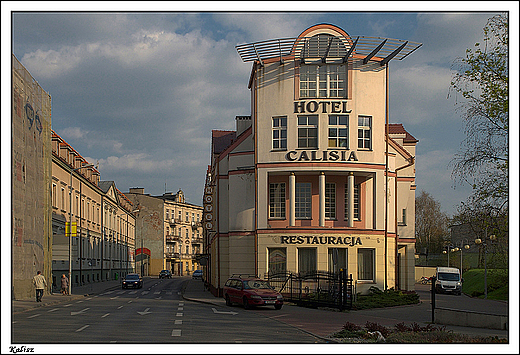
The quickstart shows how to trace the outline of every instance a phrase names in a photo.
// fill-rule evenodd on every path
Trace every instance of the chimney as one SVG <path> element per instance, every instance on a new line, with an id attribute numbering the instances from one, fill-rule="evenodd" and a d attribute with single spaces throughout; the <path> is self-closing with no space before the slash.
<path id="1" fill-rule="evenodd" d="M 235 121 L 236 119 L 236 131 L 237 137 L 251 126 L 252 123 L 251 116 L 236 116 Z"/>
<path id="2" fill-rule="evenodd" d="M 130 188 L 129 191 L 129 193 L 140 194 L 144 194 L 144 188 Z"/>

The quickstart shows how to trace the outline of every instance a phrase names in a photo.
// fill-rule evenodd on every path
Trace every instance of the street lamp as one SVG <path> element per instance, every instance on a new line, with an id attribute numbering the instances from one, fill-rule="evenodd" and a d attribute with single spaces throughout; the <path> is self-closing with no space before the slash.
<path id="1" fill-rule="evenodd" d="M 72 189 L 73 191 L 72 182 L 73 172 L 79 170 L 83 168 L 94 167 L 94 164 L 87 164 L 89 165 L 84 165 L 80 167 L 76 168 L 70 170 L 70 174 L 69 197 L 69 248 L 68 252 L 69 262 L 68 277 L 69 281 L 68 286 L 68 294 L 71 295 L 71 288 L 72 280 L 71 276 L 72 268 Z"/>
<path id="2" fill-rule="evenodd" d="M 454 247 L 450 244 L 443 247 L 447 250 L 443 250 L 442 254 L 447 254 L 447 266 L 450 267 L 450 260 L 449 262 L 450 256 L 450 252 L 454 252 L 455 251 Z"/>
<path id="3" fill-rule="evenodd" d="M 492 242 L 496 240 L 496 236 L 494 235 L 490 235 L 488 240 L 487 234 L 487 230 L 486 228 L 484 241 L 479 238 L 475 239 L 475 244 L 476 244 L 483 247 L 484 249 L 484 265 L 485 269 L 484 278 L 484 291 L 485 297 L 483 298 L 487 299 L 487 267 L 486 260 L 488 241 L 491 246 Z"/>

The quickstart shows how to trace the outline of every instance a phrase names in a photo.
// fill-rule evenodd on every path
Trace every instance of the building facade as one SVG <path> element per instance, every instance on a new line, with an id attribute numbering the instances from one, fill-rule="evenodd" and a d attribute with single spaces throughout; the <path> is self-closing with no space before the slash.
<path id="1" fill-rule="evenodd" d="M 32 281 L 38 270 L 49 280 L 51 276 L 52 244 L 50 199 L 51 163 L 51 147 L 50 140 L 51 118 L 51 97 L 36 81 L 21 63 L 12 54 L 12 107 L 11 125 L 12 129 L 11 152 L 11 189 L 12 193 L 11 208 L 11 259 L 12 277 L 11 281 L 12 297 L 16 299 L 34 297 L 34 287 Z"/>
<path id="2" fill-rule="evenodd" d="M 117 279 L 134 270 L 133 255 L 135 239 L 135 218 L 130 200 L 117 189 L 113 181 L 100 181 L 100 174 L 96 167 L 89 163 L 71 146 L 56 133 L 52 131 L 52 172 L 51 195 L 53 240 L 52 247 L 52 285 L 58 291 L 61 274 L 69 275 L 69 249 L 71 253 L 71 285 L 75 286 Z M 72 235 L 72 241 L 68 238 Z"/>
<path id="3" fill-rule="evenodd" d="M 212 131 L 212 161 L 207 173 L 204 200 L 204 225 L 210 259 L 208 275 L 212 292 L 219 295 L 226 280 L 233 273 L 252 274 L 265 278 L 269 273 L 288 272 L 307 274 L 317 271 L 338 271 L 342 269 L 353 275 L 355 292 L 365 293 L 372 285 L 384 290 L 393 287 L 405 290 L 414 290 L 415 148 L 417 140 L 399 124 L 388 124 L 388 62 L 392 59 L 402 59 L 421 45 L 410 42 L 350 36 L 343 30 L 333 25 L 317 25 L 305 30 L 298 38 L 274 40 L 236 46 L 242 60 L 253 62 L 249 85 L 251 92 L 251 116 L 236 116 L 237 131 Z"/>
<path id="4" fill-rule="evenodd" d="M 132 188 L 126 194 L 137 208 L 136 261 L 136 267 L 144 275 L 157 276 L 161 270 L 166 269 L 179 276 L 191 275 L 193 271 L 199 268 L 199 258 L 203 251 L 202 207 L 185 202 L 184 193 L 180 189 L 176 194 L 166 193 L 160 196 L 153 196 L 144 193 L 144 188 Z"/>

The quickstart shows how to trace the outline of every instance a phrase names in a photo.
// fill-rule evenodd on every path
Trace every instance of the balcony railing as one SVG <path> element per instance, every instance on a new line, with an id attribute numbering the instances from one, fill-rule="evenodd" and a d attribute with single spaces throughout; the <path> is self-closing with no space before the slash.
<path id="1" fill-rule="evenodd" d="M 203 238 L 201 237 L 197 237 L 199 238 L 192 238 L 191 242 L 193 243 L 191 244 L 202 244 L 203 242 Z"/>
<path id="2" fill-rule="evenodd" d="M 174 242 L 179 240 L 179 235 L 166 235 L 166 242 Z"/>
<path id="3" fill-rule="evenodd" d="M 202 223 L 200 222 L 191 222 L 191 225 L 192 229 L 196 229 L 201 227 L 202 225 Z"/>

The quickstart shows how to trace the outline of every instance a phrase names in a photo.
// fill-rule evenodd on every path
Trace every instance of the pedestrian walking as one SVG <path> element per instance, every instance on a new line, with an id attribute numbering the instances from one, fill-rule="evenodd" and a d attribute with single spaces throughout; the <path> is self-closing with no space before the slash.
<path id="1" fill-rule="evenodd" d="M 63 274 L 61 278 L 61 292 L 63 295 L 67 295 L 68 293 L 68 287 L 69 281 L 65 274 Z"/>
<path id="2" fill-rule="evenodd" d="M 45 287 L 47 287 L 47 283 L 45 278 L 41 273 L 41 271 L 37 271 L 37 275 L 33 277 L 33 284 L 35 285 L 36 291 L 36 301 L 38 302 L 42 302 L 42 298 Z"/>

